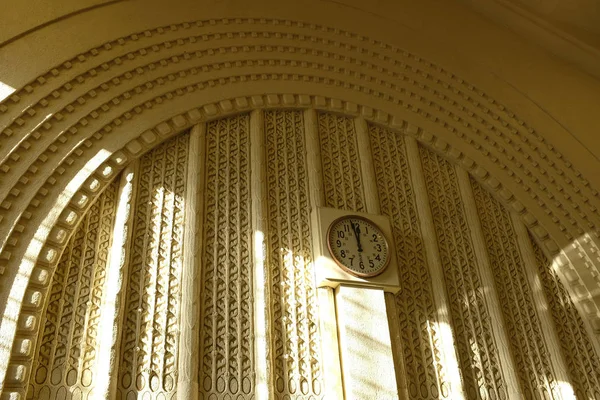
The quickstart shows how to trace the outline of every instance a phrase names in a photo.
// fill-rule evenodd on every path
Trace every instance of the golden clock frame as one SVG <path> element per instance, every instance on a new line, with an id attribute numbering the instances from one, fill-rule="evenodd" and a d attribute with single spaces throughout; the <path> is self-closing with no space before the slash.
<path id="1" fill-rule="evenodd" d="M 330 255 L 337 265 L 351 275 L 363 278 L 369 278 L 377 276 L 385 272 L 390 263 L 391 255 L 389 242 L 383 230 L 378 224 L 369 218 L 352 213 L 337 218 L 330 223 L 326 234 L 327 244 Z M 372 273 L 361 273 L 353 270 L 347 267 L 336 258 L 332 249 L 330 240 L 329 240 L 332 227 L 340 221 L 347 219 L 359 219 L 375 226 L 380 231 L 386 246 L 386 250 L 388 254 L 385 263 L 381 269 Z"/>

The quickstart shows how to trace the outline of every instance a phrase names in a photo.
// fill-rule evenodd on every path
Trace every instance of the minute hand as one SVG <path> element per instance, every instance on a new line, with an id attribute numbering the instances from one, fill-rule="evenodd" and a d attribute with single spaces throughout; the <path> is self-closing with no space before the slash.
<path id="1" fill-rule="evenodd" d="M 357 238 L 358 251 L 361 252 L 363 251 L 360 240 L 360 228 L 358 224 L 352 224 L 354 225 L 354 229 L 356 240 Z"/>

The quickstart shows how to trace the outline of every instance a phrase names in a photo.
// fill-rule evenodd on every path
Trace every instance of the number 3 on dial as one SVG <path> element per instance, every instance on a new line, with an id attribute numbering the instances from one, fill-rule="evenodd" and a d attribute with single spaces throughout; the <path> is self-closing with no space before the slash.
<path id="1" fill-rule="evenodd" d="M 388 243 L 382 231 L 375 223 L 364 217 L 351 215 L 339 218 L 333 221 L 329 227 L 327 235 L 327 242 L 330 253 L 337 264 L 348 273 L 360 277 L 372 277 L 381 274 L 389 263 L 389 251 Z"/>

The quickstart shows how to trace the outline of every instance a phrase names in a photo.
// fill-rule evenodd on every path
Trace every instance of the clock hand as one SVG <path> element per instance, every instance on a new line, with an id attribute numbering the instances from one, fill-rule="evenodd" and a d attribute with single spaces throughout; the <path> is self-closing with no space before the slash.
<path id="1" fill-rule="evenodd" d="M 360 250 L 360 247 L 359 240 L 356 233 L 356 227 L 355 223 L 351 220 L 350 221 L 352 230 L 357 241 L 357 246 L 358 246 Z"/>
<path id="2" fill-rule="evenodd" d="M 351 219 L 351 226 L 355 236 L 357 243 L 358 251 L 361 252 L 363 251 L 360 241 L 360 228 L 358 224 L 355 224 Z"/>

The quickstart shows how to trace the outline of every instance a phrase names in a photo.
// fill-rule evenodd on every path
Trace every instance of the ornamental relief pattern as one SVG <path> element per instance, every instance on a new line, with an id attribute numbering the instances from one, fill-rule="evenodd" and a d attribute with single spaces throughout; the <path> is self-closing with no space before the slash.
<path id="1" fill-rule="evenodd" d="M 445 376 L 440 347 L 440 333 L 436 328 L 436 313 L 431 284 L 431 278 L 426 261 L 424 246 L 415 203 L 415 196 L 412 186 L 403 135 L 376 125 L 369 125 L 370 138 L 380 202 L 381 212 L 390 217 L 396 247 L 402 290 L 396 295 L 396 306 L 400 323 L 400 330 L 408 390 L 411 399 L 432 399 L 449 398 L 450 385 Z"/>
<path id="2" fill-rule="evenodd" d="M 173 399 L 176 393 L 178 357 L 193 357 L 198 366 L 197 381 L 201 399 L 244 399 L 257 397 L 257 357 L 269 357 L 268 372 L 275 399 L 310 399 L 325 398 L 316 292 L 310 265 L 313 258 L 309 199 L 312 192 L 308 180 L 303 110 L 269 109 L 264 111 L 265 165 L 254 166 L 250 160 L 251 115 L 241 114 L 208 122 L 202 139 L 206 156 L 202 167 L 204 184 L 198 191 L 202 199 L 202 243 L 196 243 L 201 272 L 199 279 L 199 354 L 180 354 L 179 332 L 186 184 L 189 154 L 188 133 L 177 135 L 141 157 L 136 180 L 137 194 L 132 205 L 133 219 L 123 302 L 118 368 L 115 372 L 118 399 Z M 105 282 L 104 277 L 116 210 L 117 183 L 112 183 L 84 216 L 66 248 L 49 287 L 49 297 L 30 379 L 29 398 L 63 399 L 70 393 L 85 398 L 93 389 L 97 377 L 93 375 L 98 336 L 97 325 Z M 405 135 L 379 125 L 367 124 L 381 213 L 390 216 L 403 288 L 395 297 L 402 362 L 409 396 L 412 400 L 452 398 L 455 390 L 444 360 L 444 339 L 432 285 L 432 277 L 416 203 Z M 455 167 L 439 154 L 419 146 L 420 166 L 423 170 L 450 313 L 450 322 L 459 362 L 462 390 L 468 400 L 483 398 L 506 399 L 505 364 L 501 366 L 476 255 Z M 509 212 L 485 189 L 473 180 L 472 186 L 502 312 L 501 328 L 508 332 L 511 353 L 525 398 L 558 398 L 559 386 L 533 299 Z M 579 398 L 600 397 L 600 360 L 579 314 L 541 249 L 534 243 L 537 266 L 568 368 L 570 382 Z M 326 206 L 365 212 L 365 197 L 354 119 L 321 111 L 317 119 Z M 252 261 L 251 174 L 254 167 L 265 171 L 267 292 L 268 354 L 256 354 Z"/>
<path id="3" fill-rule="evenodd" d="M 486 398 L 507 399 L 508 395 L 500 366 L 498 352 L 491 328 L 491 321 L 487 308 L 485 291 L 478 270 L 472 242 L 454 166 L 431 150 L 420 147 L 420 153 L 429 200 L 437 237 L 437 242 L 442 264 L 446 289 L 449 299 L 452 319 L 464 388 L 468 399 Z"/>
<path id="4" fill-rule="evenodd" d="M 62 400 L 71 395 L 75 398 L 87 399 L 94 386 L 94 382 L 98 377 L 93 375 L 98 358 L 98 339 L 102 332 L 98 332 L 102 301 L 105 290 L 108 254 L 114 227 L 118 184 L 117 178 L 105 190 L 85 215 L 67 245 L 60 259 L 51 282 L 48 302 L 42 322 L 38 346 L 29 385 L 28 398 L 35 399 L 51 399 Z"/>
<path id="5" fill-rule="evenodd" d="M 183 234 L 185 185 L 189 134 L 182 134 L 166 142 L 141 158 L 140 164 L 137 199 L 135 204 L 128 277 L 125 292 L 125 309 L 118 376 L 118 396 L 129 399 L 155 398 L 158 393 L 173 399 L 175 391 L 178 348 L 179 300 Z"/>
<path id="6" fill-rule="evenodd" d="M 472 185 L 497 291 L 503 314 L 504 324 L 509 336 L 511 350 L 517 369 L 521 390 L 525 398 L 560 398 L 558 383 L 555 379 L 550 357 L 533 300 L 532 293 L 525 271 L 526 267 L 519 250 L 515 231 L 508 212 L 498 201 L 471 177 Z"/>
<path id="7" fill-rule="evenodd" d="M 195 21 L 154 28 L 110 41 L 77 55 L 36 78 L 0 105 L 0 127 L 3 139 L 0 151 L 0 197 L 1 209 L 0 242 L 4 243 L 0 257 L 0 283 L 8 282 L 14 275 L 32 237 L 30 224 L 50 212 L 49 203 L 82 165 L 132 121 L 139 121 L 142 115 L 187 94 L 217 85 L 236 84 L 251 80 L 296 80 L 351 89 L 404 108 L 436 123 L 440 130 L 455 135 L 454 139 L 464 141 L 497 168 L 507 171 L 517 185 L 532 195 L 539 206 L 538 215 L 547 215 L 555 224 L 556 233 L 570 239 L 598 225 L 598 193 L 559 151 L 511 111 L 481 90 L 444 68 L 389 44 L 339 29 L 290 20 L 234 18 L 230 19 Z M 123 153 L 134 158 L 153 140 L 144 133 L 144 139 L 132 138 Z M 263 64 L 286 72 L 267 75 L 238 73 L 236 67 L 252 68 Z M 232 54 L 241 51 L 258 52 L 251 57 L 243 56 L 232 62 L 219 62 L 218 54 Z M 434 136 L 419 138 L 434 143 L 452 156 L 456 149 Z M 196 63 L 196 51 L 200 57 L 215 56 L 216 60 L 196 68 L 182 67 L 188 62 Z M 376 110 L 372 119 L 392 126 L 396 117 Z M 534 232 L 549 248 L 553 241 L 539 225 Z M 486 180 L 502 194 L 507 190 L 483 169 Z M 178 115 L 174 125 L 179 132 L 181 126 L 199 120 Z M 363 106 L 349 105 L 347 112 L 363 112 Z M 245 40 L 262 41 L 259 47 L 249 48 Z M 522 209 L 523 205 L 509 193 L 509 202 Z M 219 76 L 214 79 L 198 79 L 205 72 Z M 527 214 L 529 227 L 538 223 L 532 214 Z M 15 367 L 28 368 L 27 361 L 17 360 Z M 22 317 L 38 317 L 41 310 L 37 309 Z M 231 112 L 231 103 L 224 102 L 223 112 Z M 210 104 L 207 109 L 216 108 L 221 113 L 220 104 Z M 262 52 L 279 53 L 272 57 L 262 56 Z M 288 73 L 293 68 L 311 73 Z M 597 310 L 589 314 L 598 322 Z M 253 57 L 250 64 L 241 61 Z M 289 47 L 289 42 L 303 43 Z"/>
<path id="8" fill-rule="evenodd" d="M 334 208 L 365 212 L 364 196 L 358 152 L 356 132 L 353 118 L 329 113 L 318 113 L 318 127 L 320 143 L 320 149 L 326 206 Z"/>
<path id="9" fill-rule="evenodd" d="M 562 353 L 568 368 L 569 377 L 575 393 L 578 399 L 600 399 L 600 358 L 591 342 L 595 339 L 590 337 L 584 326 L 584 322 L 572 301 L 566 289 L 560 280 L 551 262 L 544 254 L 542 250 L 532 237 L 530 237 L 536 257 L 538 271 L 546 297 L 549 303 L 551 313 L 560 341 Z"/>
<path id="10" fill-rule="evenodd" d="M 272 334 L 274 387 L 276 399 L 311 399 L 322 398 L 323 388 L 317 315 L 318 315 L 316 293 L 313 272 L 309 266 L 312 259 L 309 194 L 302 111 L 270 110 L 265 112 L 264 127 L 266 138 L 268 225 L 267 241 L 268 245 L 268 266 L 271 282 Z"/>
<path id="11" fill-rule="evenodd" d="M 55 151 L 64 147 L 69 140 L 67 132 L 74 134 L 115 106 L 129 103 L 141 91 L 145 91 L 143 84 L 116 97 L 110 98 L 75 124 L 65 125 L 70 114 L 103 97 L 97 94 L 105 92 L 145 71 L 137 69 L 150 64 L 156 67 L 184 60 L 195 52 L 183 50 L 177 53 L 176 48 L 204 42 L 242 37 L 260 37 L 269 41 L 288 38 L 303 41 L 316 41 L 333 49 L 344 49 L 344 53 L 322 52 L 321 56 L 368 66 L 373 73 L 368 79 L 379 85 L 390 85 L 379 74 L 383 72 L 402 79 L 408 87 L 398 87 L 397 91 L 409 94 L 419 101 L 419 106 L 401 102 L 403 106 L 438 122 L 461 137 L 465 135 L 451 120 L 470 127 L 477 138 L 467 140 L 486 154 L 507 145 L 520 154 L 524 153 L 519 143 L 534 152 L 535 156 L 525 164 L 516 160 L 513 165 L 502 165 L 496 157 L 489 158 L 501 166 L 521 170 L 528 177 L 534 168 L 537 175 L 531 183 L 541 190 L 545 190 L 544 182 L 564 194 L 562 202 L 550 197 L 542 206 L 547 213 L 554 214 L 558 211 L 566 215 L 578 215 L 573 224 L 581 217 L 583 224 L 594 224 L 587 215 L 565 209 L 564 203 L 577 210 L 583 203 L 589 212 L 596 216 L 598 192 L 590 188 L 589 183 L 551 145 L 510 111 L 467 82 L 438 66 L 393 46 L 348 32 L 323 26 L 306 24 L 294 21 L 263 19 L 227 19 L 222 20 L 199 21 L 157 28 L 112 41 L 78 55 L 33 81 L 0 106 L 0 111 L 8 116 L 4 132 L 8 140 L 22 137 L 20 132 L 32 135 L 19 146 L 8 146 L 6 150 L 33 149 L 27 154 L 3 154 L 2 159 L 8 162 L 0 169 L 8 175 L 27 170 L 27 161 L 17 168 L 11 160 L 30 160 L 48 157 Z M 40 122 L 41 110 L 55 103 L 57 98 L 68 97 L 66 93 L 79 93 L 77 101 L 54 113 L 52 120 Z M 62 138 L 53 142 L 45 141 L 37 152 L 33 151 L 37 141 L 46 135 L 26 129 L 40 125 Z M 320 32 L 315 36 L 277 32 L 263 28 L 270 25 L 281 26 L 293 26 L 305 32 Z M 36 189 L 25 186 L 21 182 L 11 190 L 7 185 L 7 202 L 12 203 L 18 196 Z M 135 116 L 143 110 L 140 106 L 131 105 L 109 128 Z M 167 95 L 144 102 L 144 107 L 152 107 L 154 99 L 159 103 L 185 93 L 180 87 Z M 553 170 L 555 174 L 569 176 L 564 182 L 546 181 L 545 170 Z M 233 32 L 226 26 L 230 24 L 247 24 L 255 27 L 246 32 Z M 153 52 L 159 52 L 168 56 L 148 64 L 138 60 L 147 57 Z M 144 46 L 145 42 L 158 34 L 168 36 L 168 40 L 156 44 Z M 382 60 L 372 64 L 346 54 L 366 53 L 370 58 Z M 167 74 L 149 86 L 161 85 L 176 78 L 175 74 Z M 356 87 L 357 90 L 365 90 L 389 100 L 391 95 L 364 87 Z M 104 130 L 86 138 L 93 143 L 111 130 Z M 11 104 L 23 101 L 28 105 L 17 108 L 28 111 L 19 115 Z M 221 32 L 209 34 L 203 32 L 206 26 L 219 26 Z M 230 51 L 228 46 L 211 49 L 212 54 Z M 126 45 L 129 52 L 112 54 L 113 50 Z M 266 44 L 264 48 L 284 50 L 288 47 Z M 188 29 L 199 30 L 197 35 L 181 35 Z M 433 114 L 445 114 L 450 118 L 445 120 L 437 119 Z M 545 169 L 545 159 L 564 160 L 550 163 Z M 67 76 L 73 71 L 81 73 L 72 79 Z M 402 73 L 397 76 L 392 75 L 395 69 L 402 69 Z M 487 131 L 502 139 L 497 142 Z M 477 123 L 469 121 L 474 112 Z M 337 81 L 343 85 L 353 87 L 351 83 Z M 336 67 L 322 65 L 323 69 L 329 70 Z M 51 152 L 39 153 L 46 146 Z M 185 90 L 195 90 L 191 84 Z M 94 62 L 99 57 L 104 63 Z M 356 72 L 358 78 L 365 74 Z"/>
<path id="12" fill-rule="evenodd" d="M 208 122 L 206 138 L 205 190 L 200 193 L 204 198 L 204 241 L 201 245 L 202 262 L 200 332 L 199 378 L 200 398 L 227 399 L 243 394 L 243 398 L 251 398 L 254 393 L 254 372 L 252 281 L 251 226 L 250 211 L 249 114 Z"/>

